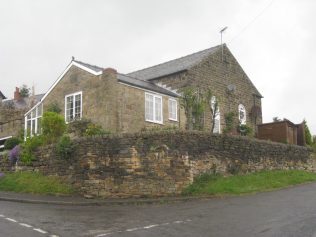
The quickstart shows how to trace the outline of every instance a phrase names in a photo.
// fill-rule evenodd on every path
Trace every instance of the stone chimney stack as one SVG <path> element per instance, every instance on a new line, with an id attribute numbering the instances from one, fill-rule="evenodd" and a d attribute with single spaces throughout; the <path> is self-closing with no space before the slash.
<path id="1" fill-rule="evenodd" d="M 14 93 L 14 100 L 18 101 L 19 99 L 20 101 L 21 97 L 20 91 L 18 87 L 16 87 L 16 89 Z"/>
<path id="2" fill-rule="evenodd" d="M 103 72 L 108 73 L 117 74 L 117 70 L 113 68 L 105 68 L 103 71 Z"/>

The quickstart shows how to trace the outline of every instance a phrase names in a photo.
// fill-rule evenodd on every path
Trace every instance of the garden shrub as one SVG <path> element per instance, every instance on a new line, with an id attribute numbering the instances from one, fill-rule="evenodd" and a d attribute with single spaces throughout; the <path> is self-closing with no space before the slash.
<path id="1" fill-rule="evenodd" d="M 73 153 L 75 149 L 75 145 L 72 141 L 69 136 L 65 135 L 63 135 L 59 140 L 57 144 L 56 145 L 56 150 L 60 157 L 64 159 L 69 159 Z"/>
<path id="2" fill-rule="evenodd" d="M 90 123 L 87 128 L 85 132 L 85 135 L 88 136 L 103 135 L 108 134 L 111 132 L 105 131 L 104 131 L 102 127 L 99 125 L 92 123 Z"/>
<path id="3" fill-rule="evenodd" d="M 42 121 L 42 132 L 45 137 L 47 143 L 52 143 L 57 141 L 64 133 L 66 129 L 66 125 L 64 119 L 64 117 L 54 112 L 46 112 L 43 114 Z"/>
<path id="4" fill-rule="evenodd" d="M 11 165 L 15 165 L 18 161 L 20 157 L 20 145 L 16 145 L 9 153 L 9 159 L 11 163 Z"/>
<path id="5" fill-rule="evenodd" d="M 242 124 L 238 126 L 238 130 L 240 134 L 240 135 L 245 136 L 251 136 L 253 131 L 252 132 L 252 128 L 247 125 L 243 124 Z"/>
<path id="6" fill-rule="evenodd" d="M 36 159 L 33 154 L 36 149 L 37 148 L 42 145 L 43 145 L 45 140 L 43 136 L 39 135 L 40 136 L 34 136 L 26 139 L 26 141 L 21 145 L 22 147 L 22 151 L 20 157 L 21 162 L 22 162 L 25 164 L 31 164 L 32 161 L 36 160 Z"/>
<path id="7" fill-rule="evenodd" d="M 4 144 L 4 149 L 9 150 L 13 149 L 16 145 L 20 144 L 20 142 L 21 142 L 19 138 L 15 137 L 14 137 L 7 139 Z"/>
<path id="8" fill-rule="evenodd" d="M 228 134 L 228 133 L 232 132 L 232 131 L 234 127 L 234 123 L 236 115 L 234 112 L 228 112 L 230 113 L 226 113 L 224 117 L 225 117 L 225 122 L 226 126 L 223 131 L 224 134 Z"/>
<path id="9" fill-rule="evenodd" d="M 88 128 L 89 124 L 93 123 L 90 120 L 83 118 L 80 120 L 76 120 L 69 123 L 67 129 L 67 133 L 71 134 L 75 134 L 73 135 L 80 137 L 85 135 L 86 131 Z"/>
<path id="10" fill-rule="evenodd" d="M 180 129 L 179 127 L 171 125 L 167 125 L 165 126 L 157 126 L 145 127 L 141 129 L 141 132 L 151 132 L 168 131 L 179 131 Z"/>

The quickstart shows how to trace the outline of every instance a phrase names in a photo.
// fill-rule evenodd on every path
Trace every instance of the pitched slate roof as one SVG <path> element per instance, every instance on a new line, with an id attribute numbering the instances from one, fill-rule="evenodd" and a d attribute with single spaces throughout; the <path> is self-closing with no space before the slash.
<path id="1" fill-rule="evenodd" d="M 185 71 L 189 69 L 197 64 L 210 55 L 214 53 L 221 48 L 222 45 L 218 45 L 211 48 L 206 49 L 189 55 L 176 59 L 147 68 L 126 74 L 127 75 L 141 80 L 148 81 L 180 72 Z M 255 91 L 255 95 L 264 98 L 251 81 L 247 76 L 247 79 L 253 87 Z M 226 44 L 223 45 L 226 46 Z"/>
<path id="2" fill-rule="evenodd" d="M 179 72 L 187 70 L 198 63 L 211 54 L 217 51 L 221 46 L 219 45 L 214 47 L 197 52 L 180 58 L 176 59 L 163 63 L 147 68 L 137 71 L 129 73 L 126 75 L 143 80 L 149 80 L 169 75 Z"/>
<path id="3" fill-rule="evenodd" d="M 138 79 L 134 78 L 130 76 L 119 73 L 117 73 L 117 77 L 118 81 L 129 85 L 137 87 L 155 92 L 164 94 L 169 95 L 174 97 L 178 97 L 179 96 L 178 94 L 167 89 L 159 86 L 153 83 L 154 82 L 145 81 Z M 88 64 L 80 61 L 75 60 L 73 61 L 79 64 L 92 70 L 97 73 L 101 72 L 105 69 L 98 66 Z"/>
<path id="4" fill-rule="evenodd" d="M 131 77 L 123 74 L 119 74 L 118 72 L 117 77 L 118 81 L 129 85 L 134 86 L 152 91 L 176 97 L 180 96 L 176 93 L 170 90 L 168 90 L 155 84 L 151 82 L 137 79 Z"/>
<path id="5" fill-rule="evenodd" d="M 30 107 L 28 106 L 32 106 L 38 102 L 39 102 L 44 95 L 45 94 L 39 94 L 34 96 L 36 97 L 34 99 L 33 96 L 27 97 L 23 97 L 19 100 L 9 99 L 3 101 L 4 106 L 5 105 L 9 105 L 11 104 L 17 109 L 24 109 Z M 34 104 L 32 104 L 33 102 Z"/>
<path id="6" fill-rule="evenodd" d="M 94 65 L 93 65 L 86 63 L 76 60 L 72 60 L 75 62 L 82 65 L 83 66 L 92 70 L 96 72 L 97 73 L 99 73 L 103 71 L 104 69 L 104 68 Z"/>

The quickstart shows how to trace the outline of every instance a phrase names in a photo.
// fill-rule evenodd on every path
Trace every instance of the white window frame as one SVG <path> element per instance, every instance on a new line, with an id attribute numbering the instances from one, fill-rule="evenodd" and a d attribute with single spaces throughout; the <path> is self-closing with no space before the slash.
<path id="1" fill-rule="evenodd" d="M 176 121 L 178 121 L 178 104 L 176 99 L 170 98 L 168 100 L 168 110 L 169 120 Z M 176 108 L 173 108 L 173 107 L 173 102 L 175 106 L 174 107 Z M 176 110 L 174 111 L 172 111 L 172 109 Z M 172 116 L 174 115 L 175 117 Z"/>
<path id="2" fill-rule="evenodd" d="M 79 121 L 82 117 L 82 103 L 83 99 L 82 95 L 82 91 L 78 92 L 77 92 L 70 94 L 66 95 L 65 98 L 65 104 L 64 108 L 65 108 L 64 112 L 65 116 L 65 121 L 67 125 L 70 122 L 74 121 L 76 119 L 75 116 L 75 97 L 78 95 L 80 95 L 81 98 L 80 103 L 80 114 Z M 73 118 L 72 120 L 67 121 L 67 99 L 68 97 L 72 97 L 73 99 L 72 104 L 73 102 L 73 110 L 72 114 Z"/>
<path id="3" fill-rule="evenodd" d="M 216 134 L 220 134 L 221 132 L 221 124 L 220 109 L 218 104 L 217 105 L 217 111 L 214 111 L 215 110 L 215 105 L 216 101 L 218 103 L 217 99 L 215 96 L 212 96 L 211 99 L 211 106 L 213 111 L 215 112 L 213 113 L 216 113 L 215 120 L 216 120 L 215 123 L 215 127 L 217 122 L 218 124 L 218 131 L 214 133 Z M 213 130 L 212 132 L 214 132 Z"/>
<path id="4" fill-rule="evenodd" d="M 150 122 L 161 124 L 163 124 L 163 100 L 162 96 L 155 94 L 145 92 L 145 121 Z M 152 108 L 153 120 L 147 119 L 146 116 L 146 97 L 148 96 L 152 96 L 153 98 L 153 106 Z M 156 99 L 160 99 L 161 101 L 160 109 L 161 113 L 161 120 L 156 120 L 156 102 L 155 104 Z"/>
<path id="5" fill-rule="evenodd" d="M 247 119 L 246 113 L 246 109 L 244 105 L 243 104 L 239 104 L 238 107 L 238 118 L 241 125 L 246 125 Z M 244 117 L 245 118 L 241 118 L 241 111 L 243 111 Z"/>
<path id="6" fill-rule="evenodd" d="M 30 111 L 29 112 L 29 113 L 25 115 L 25 122 L 24 126 L 25 130 L 25 138 L 29 135 L 31 136 L 29 137 L 42 133 L 41 128 L 40 126 L 40 131 L 38 131 L 38 121 L 42 118 L 43 112 L 43 104 L 41 103 Z M 32 127 L 33 122 L 35 123 L 34 132 L 33 129 L 33 125 Z M 41 112 L 39 115 L 39 109 L 41 106 Z M 28 127 L 28 123 L 30 120 L 30 128 Z M 35 114 L 33 113 L 34 111 L 35 113 Z M 29 131 L 29 134 L 28 133 Z"/>

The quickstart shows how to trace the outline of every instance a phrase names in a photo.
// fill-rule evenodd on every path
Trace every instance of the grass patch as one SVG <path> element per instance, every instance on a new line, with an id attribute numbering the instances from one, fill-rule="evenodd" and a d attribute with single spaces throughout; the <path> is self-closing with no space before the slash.
<path id="1" fill-rule="evenodd" d="M 186 188 L 183 192 L 184 195 L 197 195 L 206 194 L 210 195 L 225 194 L 230 194 L 234 195 L 259 192 L 272 190 L 307 182 L 314 181 L 316 180 L 316 174 L 305 171 L 293 170 L 284 171 L 282 170 L 277 170 L 275 171 L 263 171 L 249 174 L 245 175 L 237 175 L 228 177 L 224 177 L 219 175 L 204 174 L 197 178 L 196 178 L 194 182 Z"/>
<path id="2" fill-rule="evenodd" d="M 62 181 L 59 177 L 51 176 L 44 176 L 37 172 L 17 172 L 13 173 L 5 173 L 4 177 L 0 177 L 0 191 L 10 191 L 22 193 L 44 194 L 55 195 L 70 195 L 75 193 L 74 188 L 70 185 Z"/>

